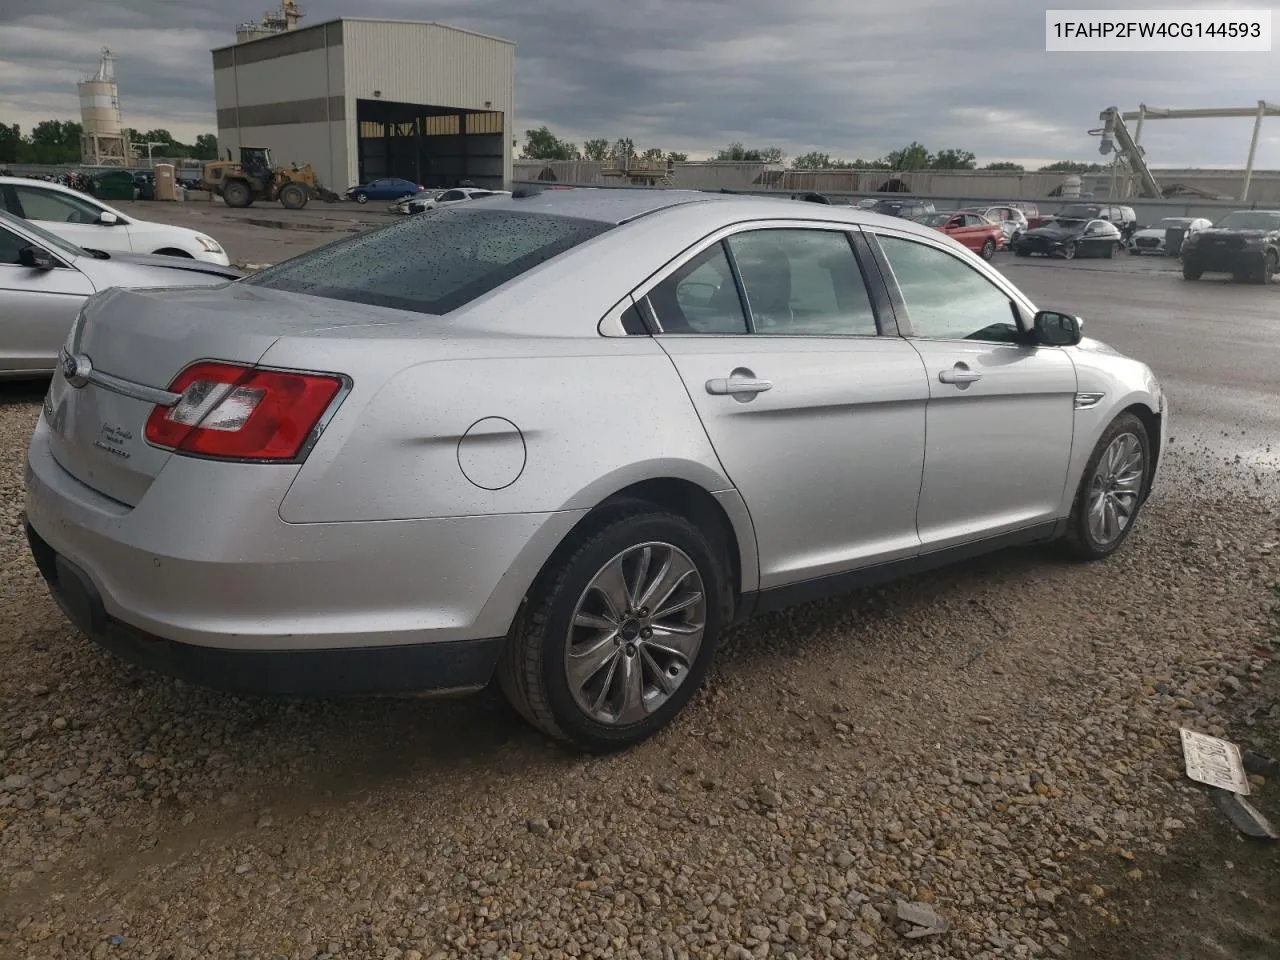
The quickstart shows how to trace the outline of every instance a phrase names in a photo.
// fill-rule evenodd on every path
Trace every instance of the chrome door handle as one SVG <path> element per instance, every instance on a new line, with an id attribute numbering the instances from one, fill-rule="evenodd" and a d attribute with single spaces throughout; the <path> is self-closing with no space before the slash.
<path id="1" fill-rule="evenodd" d="M 762 379 L 739 377 L 709 379 L 705 385 L 707 392 L 712 395 L 751 396 L 770 390 L 773 385 L 771 381 Z"/>
<path id="2" fill-rule="evenodd" d="M 963 363 L 957 363 L 952 369 L 940 371 L 938 375 L 939 382 L 958 385 L 966 385 L 982 379 L 982 374 L 971 370 Z"/>

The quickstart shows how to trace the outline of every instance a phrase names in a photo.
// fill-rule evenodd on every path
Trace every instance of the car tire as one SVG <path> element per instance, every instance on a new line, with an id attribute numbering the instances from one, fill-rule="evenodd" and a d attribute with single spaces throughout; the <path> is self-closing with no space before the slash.
<path id="1" fill-rule="evenodd" d="M 1064 245 L 1061 251 L 1063 259 L 1070 261 L 1076 257 L 1077 251 L 1077 247 L 1075 243 Z"/>
<path id="2" fill-rule="evenodd" d="M 1031 256 L 1030 251 L 1022 248 L 1015 248 L 1015 256 L 1020 257 L 1027 257 Z"/>
<path id="3" fill-rule="evenodd" d="M 980 254 L 983 259 L 988 261 L 992 259 L 996 251 L 996 245 L 995 241 L 991 239 L 987 239 L 980 250 Z"/>
<path id="4" fill-rule="evenodd" d="M 1151 439 L 1143 422 L 1133 413 L 1122 413 L 1104 430 L 1087 463 L 1078 486 L 1069 519 L 1065 540 L 1068 551 L 1078 559 L 1090 561 L 1104 558 L 1115 552 L 1127 538 L 1136 523 L 1149 491 L 1152 466 Z M 1133 469 L 1125 469 L 1136 456 L 1137 466 Z"/>
<path id="5" fill-rule="evenodd" d="M 1103 256 L 1107 259 L 1113 259 L 1117 249 L 1120 244 L 1108 244 L 1105 249 Z"/>
<path id="6" fill-rule="evenodd" d="M 1261 284 L 1271 284 L 1276 282 L 1280 279 L 1277 275 L 1277 271 L 1280 271 L 1280 257 L 1275 250 L 1268 250 L 1265 256 L 1259 280 Z"/>
<path id="7" fill-rule="evenodd" d="M 724 553 L 700 529 L 685 518 L 641 502 L 602 517 L 601 522 L 570 539 L 549 562 L 530 593 L 505 646 L 497 671 L 498 683 L 513 707 L 536 728 L 585 752 L 604 753 L 636 745 L 669 724 L 703 683 L 713 657 L 717 638 L 732 609 Z M 600 583 L 611 583 L 609 571 L 620 572 L 623 590 L 631 591 L 631 582 L 649 583 L 655 557 L 661 572 L 665 557 L 680 567 L 691 566 L 680 588 L 689 590 L 678 602 L 701 596 L 662 621 L 672 626 L 701 623 L 701 640 L 691 651 L 688 634 L 669 632 L 671 646 L 684 645 L 689 657 L 668 656 L 642 634 L 651 619 L 626 615 L 622 631 L 607 624 L 619 622 L 621 612 L 606 605 Z M 601 651 L 576 679 L 570 676 L 571 651 L 585 647 Z M 626 672 L 638 671 L 639 696 L 627 697 Z M 649 568 L 638 575 L 645 547 L 650 550 Z M 673 678 L 677 681 L 669 690 L 660 688 Z"/>
<path id="8" fill-rule="evenodd" d="M 1200 269 L 1184 263 L 1182 269 L 1182 275 L 1185 281 L 1197 281 L 1201 279 L 1204 272 Z"/>
<path id="9" fill-rule="evenodd" d="M 353 197 L 357 203 L 362 204 L 366 204 L 369 198 L 367 194 L 363 192 L 357 192 Z"/>

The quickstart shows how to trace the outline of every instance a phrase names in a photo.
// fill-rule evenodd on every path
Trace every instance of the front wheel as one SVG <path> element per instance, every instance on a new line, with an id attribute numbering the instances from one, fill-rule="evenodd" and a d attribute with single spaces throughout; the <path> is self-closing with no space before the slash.
<path id="1" fill-rule="evenodd" d="M 369 198 L 367 194 L 362 192 L 358 192 L 353 196 L 357 203 L 362 204 L 366 204 Z"/>
<path id="2" fill-rule="evenodd" d="M 1064 259 L 1069 261 L 1075 258 L 1077 251 L 1075 244 L 1068 244 L 1062 248 L 1061 254 Z"/>
<path id="3" fill-rule="evenodd" d="M 995 241 L 988 238 L 981 248 L 980 254 L 983 259 L 988 261 L 992 259 L 996 251 L 996 245 Z"/>
<path id="4" fill-rule="evenodd" d="M 640 504 L 571 542 L 549 564 L 529 597 L 527 609 L 506 645 L 498 670 L 498 681 L 510 703 L 531 723 L 549 735 L 589 752 L 605 752 L 637 744 L 663 728 L 678 714 L 705 679 L 727 611 L 728 585 L 722 551 L 697 527 L 681 516 Z"/>
<path id="5" fill-rule="evenodd" d="M 1131 532 L 1147 496 L 1151 466 L 1150 441 L 1144 424 L 1134 414 L 1124 413 L 1117 417 L 1102 434 L 1087 464 L 1078 488 L 1069 521 L 1066 539 L 1069 548 L 1079 559 L 1094 560 L 1104 558 L 1117 550 Z"/>
<path id="6" fill-rule="evenodd" d="M 1016 247 L 1014 252 L 1016 257 L 1028 257 L 1031 255 L 1029 250 L 1020 247 Z"/>
<path id="7" fill-rule="evenodd" d="M 1260 277 L 1259 282 L 1263 284 L 1271 284 L 1277 282 L 1277 272 L 1280 271 L 1280 257 L 1275 250 L 1271 250 L 1266 253 Z"/>
<path id="8" fill-rule="evenodd" d="M 1182 275 L 1185 281 L 1196 281 L 1200 280 L 1203 274 L 1202 270 L 1184 262 L 1182 269 Z"/>

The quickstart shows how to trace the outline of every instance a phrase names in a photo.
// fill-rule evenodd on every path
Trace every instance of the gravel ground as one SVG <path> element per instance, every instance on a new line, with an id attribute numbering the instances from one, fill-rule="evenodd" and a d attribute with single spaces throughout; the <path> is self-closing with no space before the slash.
<path id="1" fill-rule="evenodd" d="M 599 760 L 569 756 L 519 724 L 494 695 L 441 703 L 413 700 L 297 702 L 227 698 L 136 670 L 97 650 L 66 625 L 47 596 L 21 539 L 22 447 L 37 414 L 39 390 L 0 393 L 0 876 L 0 956 L 7 958 L 177 958 L 716 957 L 1003 958 L 1088 956 L 1087 940 L 1131 919 L 1134 892 L 1216 814 L 1202 789 L 1182 776 L 1178 726 L 1222 735 L 1244 704 L 1255 703 L 1280 640 L 1280 521 L 1275 497 L 1219 485 L 1220 459 L 1176 439 L 1162 488 L 1123 552 L 1102 565 L 1071 565 L 1045 550 L 1015 551 L 902 583 L 762 618 L 732 632 L 708 685 L 673 728 L 628 754 Z M 898 899 L 931 903 L 952 925 L 943 936 L 907 940 L 894 912 Z"/>

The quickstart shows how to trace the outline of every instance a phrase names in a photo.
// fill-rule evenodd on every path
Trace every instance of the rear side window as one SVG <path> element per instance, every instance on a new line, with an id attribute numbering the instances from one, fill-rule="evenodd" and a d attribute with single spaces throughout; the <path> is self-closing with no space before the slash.
<path id="1" fill-rule="evenodd" d="M 270 268 L 243 281 L 249 285 L 333 299 L 439 315 L 455 310 L 512 279 L 610 229 L 610 223 L 538 213 L 485 210 L 464 204 L 335 243 Z"/>

